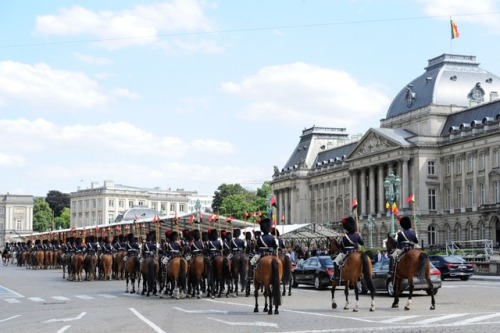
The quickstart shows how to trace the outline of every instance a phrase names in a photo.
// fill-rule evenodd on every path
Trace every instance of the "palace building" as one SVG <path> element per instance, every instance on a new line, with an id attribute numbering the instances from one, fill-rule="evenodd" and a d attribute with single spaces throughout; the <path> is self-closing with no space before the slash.
<path id="1" fill-rule="evenodd" d="M 278 202 L 279 216 L 284 216 L 286 223 L 314 223 L 318 226 L 339 226 L 342 218 L 353 213 L 357 215 L 362 235 L 367 246 L 381 246 L 388 233 L 399 228 L 399 223 L 390 212 L 396 207 L 397 214 L 411 216 L 421 242 L 425 245 L 486 239 L 500 241 L 500 101 L 500 77 L 480 68 L 475 56 L 444 54 L 429 60 L 424 73 L 407 84 L 394 99 L 379 127 L 370 129 L 358 140 L 352 140 L 343 128 L 312 127 L 303 131 L 299 141 L 286 164 L 281 168 L 275 166 L 271 185 Z M 357 209 L 352 211 L 353 201 L 357 201 Z"/>

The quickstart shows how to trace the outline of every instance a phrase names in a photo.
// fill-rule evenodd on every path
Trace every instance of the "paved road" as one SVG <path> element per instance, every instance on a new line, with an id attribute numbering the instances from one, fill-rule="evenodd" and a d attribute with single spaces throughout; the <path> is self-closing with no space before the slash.
<path id="1" fill-rule="evenodd" d="M 62 280 L 60 271 L 36 271 L 10 266 L 0 268 L 0 332 L 105 332 L 231 332 L 274 332 L 287 333 L 314 332 L 318 333 L 337 332 L 492 332 L 500 330 L 500 281 L 484 281 L 478 278 L 468 281 L 446 280 L 436 296 L 436 310 L 430 311 L 430 298 L 420 291 L 415 297 L 410 311 L 402 310 L 407 298 L 402 298 L 399 309 L 391 309 L 392 298 L 381 295 L 376 296 L 376 312 L 369 312 L 369 297 L 364 295 L 360 299 L 360 311 L 355 313 L 341 309 L 332 310 L 330 304 L 330 290 L 318 291 L 308 287 L 301 287 L 293 290 L 293 296 L 284 296 L 280 314 L 270 316 L 263 313 L 253 313 L 254 299 L 245 297 L 210 299 L 188 299 L 180 300 L 125 294 L 125 281 L 70 282 Z M 343 305 L 343 291 L 338 289 L 336 294 L 337 302 Z M 351 293 L 351 309 L 354 303 L 354 297 Z M 263 302 L 261 297 L 261 311 Z"/>

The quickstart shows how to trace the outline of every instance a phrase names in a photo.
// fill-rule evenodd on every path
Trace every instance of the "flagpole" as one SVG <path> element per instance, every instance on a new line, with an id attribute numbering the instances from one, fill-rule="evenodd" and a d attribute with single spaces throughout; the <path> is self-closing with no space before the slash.
<path id="1" fill-rule="evenodd" d="M 416 201 L 413 195 L 412 207 L 413 213 L 413 223 L 414 225 L 415 235 L 417 235 L 418 231 L 416 227 Z"/>

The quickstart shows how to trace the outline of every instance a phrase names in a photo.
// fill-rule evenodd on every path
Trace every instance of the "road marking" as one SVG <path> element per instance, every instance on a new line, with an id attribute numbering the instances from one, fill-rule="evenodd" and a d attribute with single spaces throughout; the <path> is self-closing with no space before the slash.
<path id="1" fill-rule="evenodd" d="M 383 323 L 394 323 L 400 321 L 411 319 L 418 317 L 419 316 L 413 315 L 409 316 L 400 316 L 388 319 L 381 321 Z"/>
<path id="2" fill-rule="evenodd" d="M 76 317 L 72 318 L 66 318 L 56 319 L 52 319 L 42 322 L 45 323 L 60 322 L 64 322 L 78 320 L 82 318 L 86 315 L 86 312 L 82 312 L 81 314 Z"/>
<path id="3" fill-rule="evenodd" d="M 53 298 L 60 301 L 66 301 L 70 300 L 69 298 L 62 296 L 52 296 L 52 298 Z"/>
<path id="4" fill-rule="evenodd" d="M 230 311 L 216 310 L 209 309 L 207 310 L 188 310 L 176 307 L 173 307 L 173 308 L 186 313 L 204 314 L 209 313 L 228 314 L 229 312 Z"/>
<path id="5" fill-rule="evenodd" d="M 68 326 L 65 326 L 56 332 L 57 333 L 62 333 L 66 331 L 67 329 L 71 327 L 71 325 L 66 325 Z"/>
<path id="6" fill-rule="evenodd" d="M 457 322 L 453 323 L 454 326 L 456 326 L 468 324 L 473 323 L 484 320 L 500 316 L 500 313 L 495 313 L 487 315 L 472 318 Z"/>
<path id="7" fill-rule="evenodd" d="M 143 315 L 138 312 L 133 308 L 129 308 L 136 316 L 148 325 L 154 330 L 159 333 L 167 333 L 160 328 L 152 322 L 143 316 Z"/>
<path id="8" fill-rule="evenodd" d="M 3 297 L 5 294 L 7 297 L 11 297 L 14 295 L 15 296 L 20 297 L 24 297 L 24 296 L 10 289 L 0 285 L 0 297 Z M 10 294 L 14 294 L 12 295 L 8 295 Z M 8 291 L 9 294 L 7 294 Z"/>
<path id="9" fill-rule="evenodd" d="M 7 301 L 5 302 L 13 304 L 16 303 L 20 303 L 21 301 L 17 298 L 5 298 L 4 301 Z"/>
<path id="10" fill-rule="evenodd" d="M 234 326 L 250 326 L 269 327 L 273 327 L 277 328 L 278 326 L 278 324 L 274 323 L 270 323 L 257 321 L 253 322 L 231 322 L 218 319 L 209 317 L 206 318 L 209 319 L 219 322 L 229 325 Z"/>
<path id="11" fill-rule="evenodd" d="M 449 319 L 454 318 L 470 315 L 469 313 L 464 313 L 462 314 L 453 314 L 436 317 L 420 321 L 413 323 L 416 324 L 428 324 L 433 323 L 435 322 Z"/>
<path id="12" fill-rule="evenodd" d="M 104 294 L 97 294 L 97 295 L 102 297 L 105 298 L 109 299 L 116 298 L 118 297 L 114 295 Z"/>
<path id="13" fill-rule="evenodd" d="M 4 322 L 9 320 L 22 316 L 20 315 L 16 315 L 14 316 L 0 320 L 0 322 Z"/>
<path id="14" fill-rule="evenodd" d="M 93 297 L 86 295 L 76 295 L 74 296 L 81 299 L 90 300 L 94 299 Z"/>
<path id="15" fill-rule="evenodd" d="M 39 297 L 30 297 L 26 298 L 28 299 L 35 302 L 45 302 L 45 300 Z"/>

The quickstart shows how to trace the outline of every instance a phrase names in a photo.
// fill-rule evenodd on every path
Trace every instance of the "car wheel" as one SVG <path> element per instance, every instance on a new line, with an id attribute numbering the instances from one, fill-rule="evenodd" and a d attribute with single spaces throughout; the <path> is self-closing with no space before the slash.
<path id="1" fill-rule="evenodd" d="M 387 291 L 389 295 L 390 296 L 394 296 L 394 284 L 392 279 L 388 279 L 386 287 Z"/>
<path id="2" fill-rule="evenodd" d="M 297 288 L 298 286 L 298 284 L 295 278 L 295 276 L 293 276 L 292 279 L 292 286 L 293 288 Z"/>
<path id="3" fill-rule="evenodd" d="M 469 280 L 469 276 L 462 276 L 464 277 L 460 277 L 460 278 L 462 281 L 466 281 Z"/>
<path id="4" fill-rule="evenodd" d="M 434 288 L 433 292 L 434 290 L 434 294 L 435 296 L 438 292 L 438 288 Z M 430 297 L 431 293 L 429 290 L 428 290 L 426 290 L 427 295 L 429 295 Z"/>
<path id="5" fill-rule="evenodd" d="M 318 275 L 316 275 L 314 279 L 314 286 L 316 290 L 324 289 L 323 288 L 322 286 Z"/>

